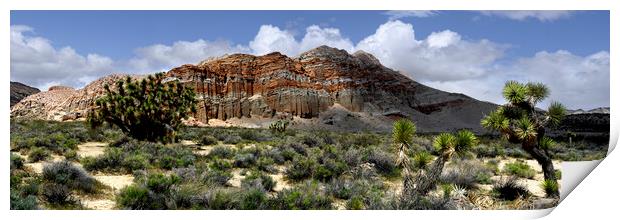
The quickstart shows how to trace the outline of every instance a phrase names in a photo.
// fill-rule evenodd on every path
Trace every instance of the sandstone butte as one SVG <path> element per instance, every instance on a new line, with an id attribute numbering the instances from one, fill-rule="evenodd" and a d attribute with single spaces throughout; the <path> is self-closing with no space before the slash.
<path id="1" fill-rule="evenodd" d="M 198 112 L 193 116 L 196 120 L 206 122 L 206 118 L 213 119 L 228 120 L 234 118 L 267 118 L 298 117 L 304 119 L 318 118 L 334 106 L 341 106 L 349 112 L 375 118 L 381 122 L 391 123 L 392 119 L 404 117 L 414 120 L 421 131 L 436 132 L 467 128 L 476 131 L 482 130 L 479 123 L 481 118 L 497 107 L 495 104 L 479 101 L 462 94 L 444 92 L 421 84 L 396 71 L 385 67 L 371 54 L 361 51 L 351 54 L 345 51 L 325 46 L 321 46 L 291 58 L 276 52 L 260 56 L 241 54 L 228 55 L 218 58 L 203 61 L 196 65 L 189 64 L 174 68 L 166 73 L 167 78 L 180 80 L 184 85 L 194 88 L 199 99 Z M 103 84 L 112 84 L 125 75 L 114 74 L 99 79 L 78 90 L 64 87 L 54 87 L 46 91 L 29 96 L 18 103 L 11 110 L 11 117 L 24 117 L 49 120 L 73 120 L 85 117 L 87 111 L 96 99 L 104 95 Z"/>

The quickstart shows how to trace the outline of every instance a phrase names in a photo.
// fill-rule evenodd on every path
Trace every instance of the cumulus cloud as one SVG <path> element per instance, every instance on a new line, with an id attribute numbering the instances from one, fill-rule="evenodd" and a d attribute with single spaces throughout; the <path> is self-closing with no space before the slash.
<path id="1" fill-rule="evenodd" d="M 456 32 L 449 30 L 436 31 L 424 37 L 417 37 L 413 25 L 399 20 L 390 20 L 376 28 L 375 32 L 355 43 L 341 33 L 337 28 L 312 25 L 306 28 L 305 33 L 299 40 L 290 31 L 271 25 L 262 25 L 253 39 L 246 44 L 234 44 L 228 41 L 210 41 L 201 39 L 194 41 L 179 41 L 169 45 L 158 44 L 135 49 L 135 55 L 132 59 L 115 61 L 108 57 L 96 54 L 81 55 L 70 47 L 55 48 L 49 40 L 35 35 L 31 27 L 23 26 L 11 26 L 11 78 L 46 90 L 49 85 L 62 84 L 79 87 L 102 75 L 114 72 L 144 73 L 167 70 L 173 67 L 188 63 L 196 63 L 207 58 L 232 53 L 246 53 L 261 55 L 277 51 L 290 56 L 296 56 L 303 52 L 321 45 L 326 45 L 346 50 L 351 53 L 357 50 L 363 50 L 374 55 L 387 67 L 397 70 L 415 80 L 441 90 L 463 93 L 479 99 L 496 103 L 504 103 L 500 92 L 506 80 L 535 81 L 547 83 L 552 91 L 550 99 L 565 103 L 571 108 L 591 108 L 609 105 L 609 52 L 604 51 L 586 56 L 579 56 L 566 51 L 547 52 L 543 51 L 528 57 L 504 59 L 504 55 L 509 46 L 484 39 L 476 40 L 466 39 Z"/>
<path id="2" fill-rule="evenodd" d="M 496 10 L 492 11 L 481 11 L 482 15 L 493 16 L 497 16 L 507 18 L 509 19 L 522 21 L 530 18 L 539 20 L 540 21 L 552 21 L 564 18 L 568 18 L 573 13 L 572 11 L 552 10 L 533 10 L 528 11 L 510 10 Z"/>
<path id="3" fill-rule="evenodd" d="M 373 54 L 382 61 L 383 65 L 406 72 L 411 78 L 438 81 L 449 81 L 480 77 L 489 74 L 496 61 L 502 57 L 507 46 L 491 42 L 487 40 L 471 41 L 463 40 L 459 34 L 449 30 L 434 32 L 425 39 L 416 39 L 413 25 L 397 20 L 387 22 L 379 27 L 373 35 L 369 36 L 358 43 L 356 49 L 360 49 Z"/>
<path id="4" fill-rule="evenodd" d="M 437 13 L 436 11 L 428 10 L 396 10 L 392 11 L 389 11 L 384 14 L 388 15 L 390 20 L 394 20 L 399 19 L 410 17 L 428 17 L 436 15 Z"/>
<path id="5" fill-rule="evenodd" d="M 80 86 L 99 76 L 101 76 L 110 72 L 114 63 L 112 59 L 108 57 L 96 54 L 92 54 L 82 55 L 76 52 L 73 48 L 69 47 L 55 48 L 49 40 L 41 37 L 33 36 L 33 28 L 21 25 L 15 25 L 11 27 L 11 51 L 10 55 L 11 63 L 11 80 L 23 82 L 45 91 L 51 82 L 71 86 Z"/>
<path id="6" fill-rule="evenodd" d="M 128 61 L 127 66 L 132 72 L 147 73 L 159 71 L 166 71 L 173 67 L 185 64 L 194 64 L 210 57 L 216 57 L 233 53 L 249 53 L 250 49 L 241 45 L 234 45 L 227 41 L 209 41 L 200 39 L 195 41 L 178 41 L 170 45 L 158 44 L 136 49 L 135 52 L 136 56 Z"/>

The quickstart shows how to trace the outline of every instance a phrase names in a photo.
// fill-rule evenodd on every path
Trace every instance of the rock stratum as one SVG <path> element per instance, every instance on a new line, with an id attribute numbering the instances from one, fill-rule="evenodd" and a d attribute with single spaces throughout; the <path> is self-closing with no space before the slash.
<path id="1" fill-rule="evenodd" d="M 498 105 L 477 100 L 462 94 L 444 92 L 421 84 L 398 72 L 383 66 L 373 55 L 360 51 L 350 54 L 343 50 L 322 46 L 301 54 L 297 57 L 288 57 L 277 52 L 259 56 L 243 54 L 235 54 L 206 60 L 194 65 L 189 64 L 174 68 L 166 73 L 167 78 L 180 80 L 184 85 L 195 89 L 199 101 L 198 112 L 193 116 L 192 124 L 206 124 L 208 119 L 216 119 L 244 125 L 251 124 L 264 127 L 274 119 L 287 118 L 293 120 L 295 126 L 348 130 L 389 130 L 394 119 L 409 118 L 415 121 L 420 132 L 438 132 L 470 129 L 479 133 L 484 131 L 479 124 L 482 117 L 495 109 Z M 73 120 L 83 118 L 96 99 L 104 95 L 103 84 L 111 84 L 127 75 L 113 74 L 97 80 L 78 90 L 65 87 L 52 87 L 47 91 L 34 94 L 22 100 L 11 109 L 11 116 L 50 120 Z"/>

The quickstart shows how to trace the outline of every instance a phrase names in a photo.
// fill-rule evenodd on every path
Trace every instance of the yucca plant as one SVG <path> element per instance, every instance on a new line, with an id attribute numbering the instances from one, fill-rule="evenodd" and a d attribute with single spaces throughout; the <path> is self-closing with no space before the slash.
<path id="1" fill-rule="evenodd" d="M 289 124 L 289 121 L 287 120 L 278 120 L 274 122 L 273 122 L 269 125 L 269 129 L 276 132 L 281 133 L 285 131 Z"/>
<path id="2" fill-rule="evenodd" d="M 187 119 L 190 113 L 196 113 L 196 103 L 195 94 L 192 88 L 186 88 L 177 80 L 166 78 L 163 73 L 157 73 L 139 81 L 135 81 L 128 77 L 124 80 L 119 80 L 113 90 L 107 83 L 104 87 L 106 95 L 96 101 L 93 108 L 89 111 L 87 120 L 92 127 L 96 127 L 102 125 L 105 121 L 120 128 L 125 134 L 139 140 L 153 141 L 157 141 L 165 143 L 170 142 L 174 142 L 176 138 L 176 132 L 181 124 L 181 119 Z"/>
<path id="3" fill-rule="evenodd" d="M 543 180 L 540 185 L 541 187 L 545 192 L 548 197 L 554 197 L 558 194 L 554 193 L 559 190 L 559 185 L 557 181 L 555 180 Z"/>
<path id="4" fill-rule="evenodd" d="M 556 102 L 552 102 L 545 113 L 536 109 L 536 105 L 548 97 L 549 93 L 547 86 L 541 83 L 527 83 L 525 84 L 514 81 L 509 81 L 504 85 L 503 94 L 508 103 L 500 107 L 482 119 L 481 125 L 487 129 L 500 132 L 510 143 L 519 143 L 523 149 L 535 159 L 542 167 L 545 180 L 551 182 L 556 180 L 553 164 L 548 150 L 555 144 L 551 139 L 545 136 L 545 128 L 549 126 L 556 126 L 562 121 L 566 113 L 565 107 L 560 103 Z M 558 196 L 559 192 L 557 189 L 550 193 L 551 196 Z"/>

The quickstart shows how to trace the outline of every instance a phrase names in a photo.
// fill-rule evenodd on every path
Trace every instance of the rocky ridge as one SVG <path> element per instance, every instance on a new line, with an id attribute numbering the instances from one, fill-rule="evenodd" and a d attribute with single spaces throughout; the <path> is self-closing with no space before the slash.
<path id="1" fill-rule="evenodd" d="M 23 99 L 30 95 L 40 92 L 40 90 L 36 88 L 28 86 L 19 82 L 12 82 L 11 80 L 10 85 L 10 104 L 11 108 L 13 106 Z"/>

